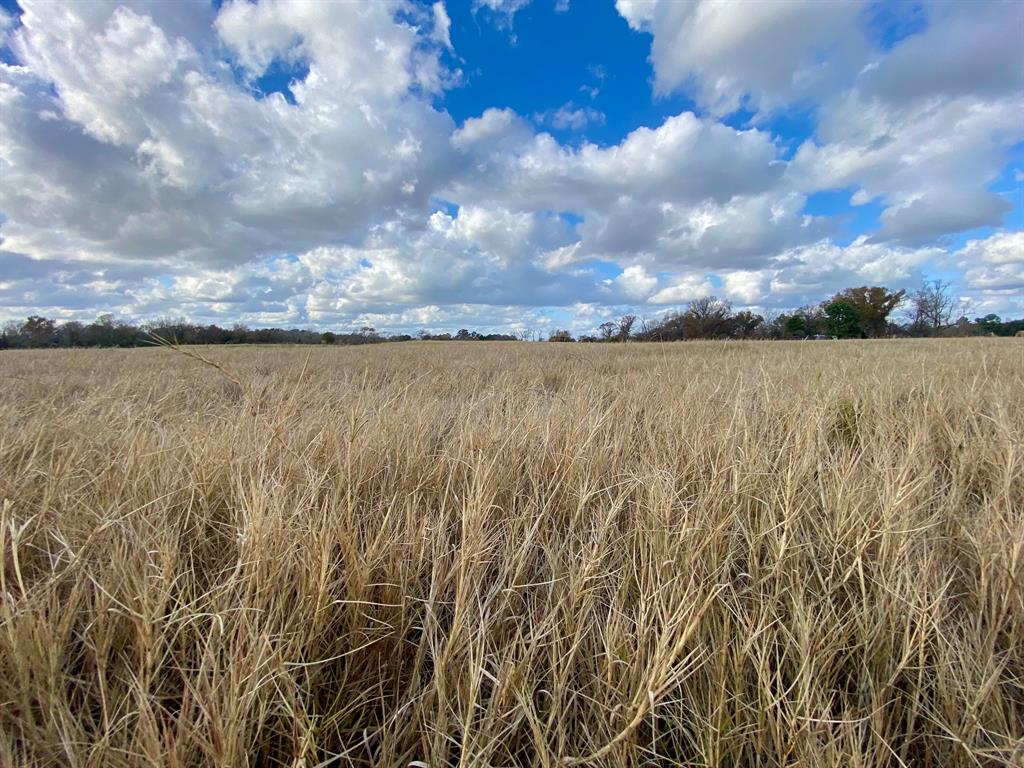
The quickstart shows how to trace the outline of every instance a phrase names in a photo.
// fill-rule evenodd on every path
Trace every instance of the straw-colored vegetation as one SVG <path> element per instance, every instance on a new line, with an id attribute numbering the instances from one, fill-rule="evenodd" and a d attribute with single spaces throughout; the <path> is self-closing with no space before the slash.
<path id="1" fill-rule="evenodd" d="M 7 352 L 0 354 L 0 493 L 3 561 L 0 615 L 0 765 L 149 766 L 1021 766 L 1024 754 L 1024 347 L 1017 339 L 926 341 L 568 345 L 423 343 L 357 348 L 200 349 L 215 366 L 169 349 Z"/>

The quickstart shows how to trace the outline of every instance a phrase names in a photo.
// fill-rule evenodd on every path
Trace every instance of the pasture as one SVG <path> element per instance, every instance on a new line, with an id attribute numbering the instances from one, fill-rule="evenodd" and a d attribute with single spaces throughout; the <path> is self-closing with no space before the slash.
<path id="1" fill-rule="evenodd" d="M 701 342 L 650 344 L 405 343 L 359 347 L 8 351 L 0 354 L 0 493 L 3 560 L 0 611 L 0 764 L 14 766 L 838 766 L 1019 766 L 1024 764 L 1024 346 L 1017 338 L 845 342 Z"/>

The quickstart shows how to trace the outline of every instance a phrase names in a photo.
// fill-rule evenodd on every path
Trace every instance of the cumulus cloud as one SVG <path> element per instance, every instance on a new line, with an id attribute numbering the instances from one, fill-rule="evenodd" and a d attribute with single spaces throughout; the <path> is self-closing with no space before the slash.
<path id="1" fill-rule="evenodd" d="M 1012 0 L 981 0 L 975 3 L 925 3 L 922 9 L 923 29 L 902 39 L 887 51 L 867 34 L 879 8 L 863 3 L 792 2 L 743 4 L 708 0 L 673 2 L 658 0 L 617 0 L 618 10 L 633 28 L 652 35 L 651 59 L 658 91 L 685 90 L 709 113 L 722 116 L 743 107 L 760 113 L 798 102 L 819 103 L 817 134 L 800 148 L 789 175 L 794 187 L 804 192 L 855 187 L 852 205 L 878 200 L 884 208 L 878 239 L 922 243 L 939 236 L 978 227 L 1000 225 L 1011 204 L 988 189 L 1005 167 L 1008 149 L 1024 138 L 1024 63 L 1020 56 L 1024 6 Z"/>
<path id="2" fill-rule="evenodd" d="M 857 205 L 877 198 L 885 208 L 878 238 L 922 242 L 946 234 L 982 226 L 999 226 L 1011 203 L 988 188 L 1003 172 L 1009 148 L 1024 138 L 1024 68 L 1019 55 L 1019 30 L 1024 27 L 1024 7 L 1017 3 L 981 2 L 968 5 L 934 5 L 931 24 L 922 33 L 907 38 L 863 73 L 854 88 L 823 103 L 816 137 L 800 147 L 790 171 L 795 183 L 806 189 L 857 187 L 852 202 Z"/>
<path id="3" fill-rule="evenodd" d="M 455 178 L 447 195 L 452 199 L 488 200 L 509 208 L 567 210 L 582 214 L 580 256 L 632 262 L 641 261 L 657 269 L 748 265 L 783 248 L 820 238 L 829 224 L 804 214 L 805 196 L 786 189 L 786 164 L 770 134 L 757 130 L 738 130 L 688 112 L 669 118 L 656 128 L 636 129 L 619 144 L 605 148 L 584 142 L 578 149 L 562 145 L 547 133 L 532 133 L 525 122 L 509 110 L 489 111 L 453 133 L 452 144 L 466 161 L 466 172 Z"/>
<path id="4" fill-rule="evenodd" d="M 726 274 L 723 281 L 726 296 L 740 304 L 785 307 L 817 302 L 838 288 L 859 285 L 886 285 L 898 288 L 920 285 L 923 268 L 931 261 L 942 257 L 946 251 L 936 247 L 917 248 L 870 242 L 865 236 L 844 246 L 826 238 L 816 242 L 784 250 L 767 260 L 762 269 L 740 270 Z"/>
<path id="5" fill-rule="evenodd" d="M 656 276 L 648 274 L 642 265 L 631 265 L 611 282 L 619 288 L 627 298 L 637 301 L 645 301 L 657 287 L 659 282 Z"/>
<path id="6" fill-rule="evenodd" d="M 216 9 L 206 1 L 105 0 L 61 4 L 24 0 L 20 23 L 0 12 L 0 45 L 9 49 L 0 70 L 0 302 L 5 317 L 40 311 L 59 317 L 87 317 L 105 310 L 136 319 L 177 312 L 217 322 L 402 327 L 590 327 L 623 308 L 657 312 L 714 292 L 744 306 L 785 307 L 812 301 L 848 284 L 915 285 L 933 265 L 958 270 L 960 287 L 985 308 L 1022 306 L 1022 233 L 1003 230 L 1010 201 L 995 191 L 1013 147 L 1024 139 L 1024 72 L 1017 45 L 1024 12 L 1019 2 L 925 3 L 921 28 L 885 47 L 871 34 L 872 4 L 805 2 L 741 4 L 707 1 L 617 0 L 617 8 L 633 29 L 650 36 L 655 88 L 692 95 L 695 107 L 600 146 L 586 136 L 606 115 L 572 101 L 528 119 L 511 109 L 487 109 L 457 125 L 443 108 L 445 93 L 460 80 L 445 3 L 310 3 L 297 0 L 233 0 Z M 878 226 L 850 241 L 838 216 L 808 214 L 809 196 L 828 190 L 848 191 L 850 205 L 879 208 Z M 814 104 L 814 133 L 794 151 L 770 131 L 772 112 L 793 104 Z M 479 0 L 474 9 L 508 28 L 526 0 Z M 950 254 L 948 235 L 979 227 L 997 228 Z M 594 65 L 580 90 L 596 96 L 611 73 Z M 718 119 L 743 107 L 756 114 L 748 124 Z"/>
<path id="7" fill-rule="evenodd" d="M 1024 311 L 1024 232 L 999 231 L 984 239 L 969 240 L 956 254 L 956 263 L 963 271 L 963 282 L 980 311 L 997 310 Z"/>
<path id="8" fill-rule="evenodd" d="M 790 171 L 796 183 L 805 189 L 857 188 L 851 202 L 856 205 L 876 199 L 884 206 L 878 238 L 920 243 L 947 234 L 983 226 L 998 226 L 1012 205 L 988 187 L 1002 174 L 1009 148 L 1024 138 L 1024 66 L 1019 55 L 1020 29 L 1024 28 L 1024 5 L 999 0 L 966 4 L 928 4 L 928 26 L 918 34 L 907 37 L 864 69 L 851 89 L 823 103 L 816 138 L 801 145 Z"/>
<path id="9" fill-rule="evenodd" d="M 667 119 L 657 129 L 638 128 L 617 145 L 603 148 L 585 141 L 578 149 L 561 145 L 547 133 L 532 134 L 523 120 L 512 113 L 489 110 L 479 121 L 470 121 L 453 135 L 452 144 L 472 160 L 474 173 L 455 180 L 455 185 L 478 196 L 501 197 L 525 206 L 555 208 L 563 207 L 600 208 L 625 196 L 648 202 L 699 202 L 705 200 L 724 202 L 736 195 L 762 192 L 777 183 L 785 170 L 770 134 L 755 130 L 741 131 L 687 112 Z"/>
<path id="10" fill-rule="evenodd" d="M 656 305 L 680 305 L 696 299 L 711 295 L 715 292 L 714 287 L 706 277 L 695 275 L 687 275 L 676 279 L 669 285 L 663 288 L 650 297 L 650 303 Z"/>
<path id="11" fill-rule="evenodd" d="M 276 93 L 262 100 L 235 79 L 226 63 L 203 52 L 184 37 L 168 34 L 149 10 L 188 15 L 189 6 L 142 3 L 136 8 L 113 3 L 71 4 L 61 11 L 26 0 L 22 24 L 14 33 L 13 47 L 23 66 L 1 66 L 4 185 L 0 191 L 5 247 L 13 251 L 79 258 L 153 258 L 224 262 L 308 248 L 326 239 L 360 235 L 367 222 L 383 214 L 423 205 L 447 170 L 449 118 L 416 93 L 441 86 L 437 46 L 394 17 L 399 4 L 375 4 L 362 10 L 350 4 L 302 4 L 271 0 L 227 4 L 219 13 L 213 27 L 250 78 L 259 76 L 273 61 L 303 58 L 309 69 L 303 81 L 293 83 L 294 105 Z"/>
<path id="12" fill-rule="evenodd" d="M 701 105 L 715 115 L 729 114 L 745 104 L 755 110 L 776 108 L 791 101 L 816 95 L 844 80 L 864 60 L 868 46 L 857 20 L 864 2 L 820 2 L 816 0 L 793 0 L 777 3 L 735 3 L 724 0 L 617 0 L 616 7 L 633 29 L 652 34 L 651 62 L 654 68 L 656 89 L 664 94 L 680 88 L 690 88 Z"/>

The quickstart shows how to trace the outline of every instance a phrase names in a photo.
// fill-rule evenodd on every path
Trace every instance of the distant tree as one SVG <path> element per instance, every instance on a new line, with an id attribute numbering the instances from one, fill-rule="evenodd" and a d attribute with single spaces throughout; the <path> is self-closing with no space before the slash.
<path id="1" fill-rule="evenodd" d="M 848 301 L 844 299 L 836 299 L 827 304 L 824 309 L 827 318 L 826 325 L 829 334 L 841 339 L 854 338 L 860 338 L 865 335 L 861 322 L 861 318 L 855 307 Z"/>
<path id="2" fill-rule="evenodd" d="M 1009 336 L 1014 336 L 1017 331 L 1024 329 L 1024 319 L 1004 321 L 996 314 L 991 313 L 981 317 L 976 317 L 973 322 L 973 332 L 982 335 Z"/>
<path id="3" fill-rule="evenodd" d="M 598 329 L 602 341 L 611 341 L 616 339 L 620 328 L 616 322 L 608 321 L 601 324 Z"/>
<path id="4" fill-rule="evenodd" d="M 903 300 L 906 294 L 905 290 L 894 292 L 880 286 L 863 286 L 844 290 L 833 297 L 831 302 L 844 301 L 857 313 L 861 330 L 869 337 L 878 338 L 886 335 L 888 328 L 888 316 Z"/>
<path id="5" fill-rule="evenodd" d="M 731 304 L 726 300 L 721 300 L 714 296 L 708 296 L 691 301 L 683 314 L 683 327 L 686 338 L 720 338 L 729 336 L 732 317 Z"/>
<path id="6" fill-rule="evenodd" d="M 731 335 L 736 338 L 740 338 L 744 339 L 753 337 L 758 329 L 764 322 L 763 317 L 748 310 L 743 310 L 734 314 L 731 320 Z"/>
<path id="7" fill-rule="evenodd" d="M 781 315 L 780 318 L 785 338 L 805 338 L 809 333 L 809 326 L 806 317 L 800 314 Z"/>
<path id="8" fill-rule="evenodd" d="M 85 326 L 81 322 L 75 321 L 69 321 L 59 325 L 56 332 L 57 336 L 57 344 L 62 347 L 74 347 L 83 346 L 83 342 Z"/>
<path id="9" fill-rule="evenodd" d="M 549 335 L 548 342 L 573 342 L 575 341 L 571 333 L 567 330 L 555 330 Z"/>
<path id="10" fill-rule="evenodd" d="M 239 344 L 248 343 L 250 335 L 250 330 L 245 324 L 237 323 L 233 325 L 231 332 L 231 343 Z"/>
<path id="11" fill-rule="evenodd" d="M 1013 336 L 1019 331 L 1024 330 L 1024 318 L 1013 321 L 1005 321 L 996 314 L 987 314 L 982 317 L 974 317 L 974 324 L 975 332 L 984 336 Z"/>
<path id="12" fill-rule="evenodd" d="M 775 338 L 792 339 L 802 339 L 826 332 L 827 318 L 822 307 L 818 305 L 811 305 L 802 307 L 789 313 L 783 313 L 777 316 L 773 322 L 772 334 Z"/>
<path id="13" fill-rule="evenodd" d="M 912 310 L 912 328 L 919 333 L 929 335 L 934 335 L 951 324 L 959 303 L 957 299 L 951 294 L 951 285 L 946 281 L 936 279 L 927 281 L 911 296 Z"/>
<path id="14" fill-rule="evenodd" d="M 645 328 L 642 338 L 651 341 L 673 341 L 687 339 L 684 312 L 669 312 L 658 320 L 650 322 Z"/>
<path id="15" fill-rule="evenodd" d="M 976 317 L 974 321 L 979 333 L 985 335 L 989 334 L 998 335 L 1001 330 L 1003 324 L 999 315 L 991 313 L 982 317 Z"/>
<path id="16" fill-rule="evenodd" d="M 29 346 L 38 347 L 54 346 L 57 340 L 56 335 L 56 321 L 40 316 L 33 315 L 27 318 L 26 322 L 20 327 L 20 334 Z"/>
<path id="17" fill-rule="evenodd" d="M 326 331 L 321 334 L 321 341 L 323 344 L 332 345 L 336 342 L 337 338 L 336 334 L 330 331 Z"/>
<path id="18" fill-rule="evenodd" d="M 620 341 L 625 341 L 629 340 L 633 328 L 637 320 L 637 316 L 633 314 L 626 314 L 621 317 L 617 323 L 618 327 L 617 335 Z"/>
<path id="19" fill-rule="evenodd" d="M 24 345 L 24 341 L 21 337 L 21 324 L 16 321 L 7 321 L 0 332 L 0 349 L 5 348 L 16 348 Z"/>

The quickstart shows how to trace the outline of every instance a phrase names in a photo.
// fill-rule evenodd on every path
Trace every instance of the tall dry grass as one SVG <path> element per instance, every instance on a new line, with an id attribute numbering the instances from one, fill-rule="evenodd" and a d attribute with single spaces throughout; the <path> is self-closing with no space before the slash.
<path id="1" fill-rule="evenodd" d="M 3 765 L 136 766 L 1024 766 L 1024 347 L 1017 339 L 845 343 L 703 343 L 619 346 L 415 344 L 339 349 L 210 349 L 199 352 L 222 369 L 168 350 L 7 352 L 0 355 L 0 491 L 3 561 L 0 624 L 0 761 Z"/>

